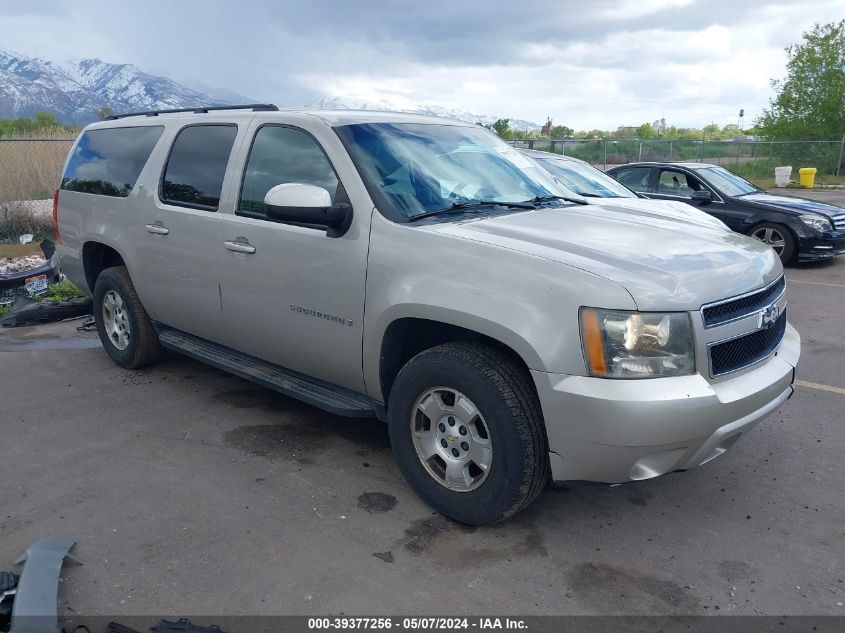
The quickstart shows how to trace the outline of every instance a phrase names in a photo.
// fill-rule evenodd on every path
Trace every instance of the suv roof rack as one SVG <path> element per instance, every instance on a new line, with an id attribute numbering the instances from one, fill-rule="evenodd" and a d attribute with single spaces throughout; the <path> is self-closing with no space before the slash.
<path id="1" fill-rule="evenodd" d="M 183 113 L 193 113 L 197 114 L 206 113 L 213 111 L 238 110 L 267 111 L 278 111 L 279 109 L 275 104 L 247 104 L 245 105 L 238 105 L 216 106 L 172 109 L 155 110 L 134 112 L 114 115 L 105 118 L 104 120 L 116 120 L 129 117 L 141 116 L 154 117 L 160 114 Z"/>

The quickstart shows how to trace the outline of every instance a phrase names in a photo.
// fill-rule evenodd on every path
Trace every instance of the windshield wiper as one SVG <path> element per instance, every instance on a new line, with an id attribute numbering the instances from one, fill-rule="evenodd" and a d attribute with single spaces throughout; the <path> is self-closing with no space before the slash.
<path id="1" fill-rule="evenodd" d="M 529 209 L 537 209 L 533 201 L 529 202 L 507 202 L 491 200 L 468 200 L 461 202 L 454 202 L 448 207 L 430 211 L 415 215 L 409 218 L 408 222 L 414 222 L 418 220 L 468 208 L 475 208 L 489 206 L 499 206 L 512 208 Z"/>
<path id="2" fill-rule="evenodd" d="M 552 195 L 546 195 L 544 196 L 537 196 L 531 200 L 527 201 L 535 205 L 550 201 L 559 200 L 572 203 L 583 205 L 589 204 L 584 200 L 577 198 L 568 197 L 564 196 Z"/>

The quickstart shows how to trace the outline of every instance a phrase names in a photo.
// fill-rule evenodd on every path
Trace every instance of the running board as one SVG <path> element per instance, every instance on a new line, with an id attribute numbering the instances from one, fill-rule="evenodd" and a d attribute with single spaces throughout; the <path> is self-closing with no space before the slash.
<path id="1" fill-rule="evenodd" d="M 330 384 L 236 351 L 175 329 L 161 328 L 159 335 L 161 344 L 165 347 L 250 381 L 340 416 L 365 418 L 378 416 L 373 401 L 363 395 L 348 389 Z"/>

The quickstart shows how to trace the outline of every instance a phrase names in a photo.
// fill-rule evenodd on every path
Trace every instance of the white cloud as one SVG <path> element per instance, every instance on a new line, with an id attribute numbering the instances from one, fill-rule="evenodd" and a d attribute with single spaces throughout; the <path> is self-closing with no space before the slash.
<path id="1" fill-rule="evenodd" d="M 495 93 L 500 91 L 500 87 L 494 83 L 472 80 L 462 82 L 461 89 L 466 93 L 483 95 Z"/>
<path id="2" fill-rule="evenodd" d="M 651 15 L 662 11 L 680 8 L 691 5 L 694 0 L 621 0 L 613 5 L 602 9 L 599 14 L 603 19 L 620 20 L 624 20 Z"/>
<path id="3" fill-rule="evenodd" d="M 50 59 L 97 56 L 110 61 L 130 62 L 147 71 L 182 80 L 223 87 L 282 105 L 303 105 L 323 95 L 354 96 L 371 101 L 438 103 L 447 107 L 543 122 L 546 116 L 579 129 L 635 125 L 665 116 L 669 124 L 688 126 L 734 123 L 739 109 L 744 107 L 748 124 L 759 114 L 771 95 L 769 80 L 784 75 L 785 48 L 814 23 L 845 18 L 845 0 L 817 0 L 811 4 L 784 0 L 530 0 L 491 5 L 488 0 L 428 0 L 306 2 L 294 0 L 219 0 L 212 7 L 201 0 L 126 2 L 104 10 L 101 1 L 3 0 L 0 4 L 0 41 L 3 47 Z"/>

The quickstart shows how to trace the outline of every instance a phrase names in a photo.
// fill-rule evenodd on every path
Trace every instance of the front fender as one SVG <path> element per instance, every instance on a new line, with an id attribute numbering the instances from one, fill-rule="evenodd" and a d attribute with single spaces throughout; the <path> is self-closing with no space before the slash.
<path id="1" fill-rule="evenodd" d="M 368 266 L 363 348 L 363 369 L 367 394 L 382 402 L 380 382 L 381 350 L 386 331 L 397 319 L 416 318 L 457 326 L 489 337 L 507 346 L 520 356 L 529 369 L 548 372 L 584 375 L 586 370 L 581 349 L 578 315 L 580 307 L 592 305 L 609 306 L 620 309 L 637 309 L 633 299 L 621 285 L 594 274 L 547 259 L 435 231 L 428 227 L 395 224 L 376 214 L 373 218 Z"/>
<path id="2" fill-rule="evenodd" d="M 522 334 L 494 321 L 481 316 L 447 307 L 414 303 L 404 303 L 391 306 L 383 312 L 365 333 L 365 351 L 364 358 L 365 380 L 368 395 L 381 402 L 385 401 L 381 386 L 381 368 L 383 345 L 389 328 L 400 320 L 409 319 L 419 319 L 461 328 L 486 336 L 503 344 L 519 355 L 529 368 L 543 366 L 543 360 L 532 345 Z"/>

